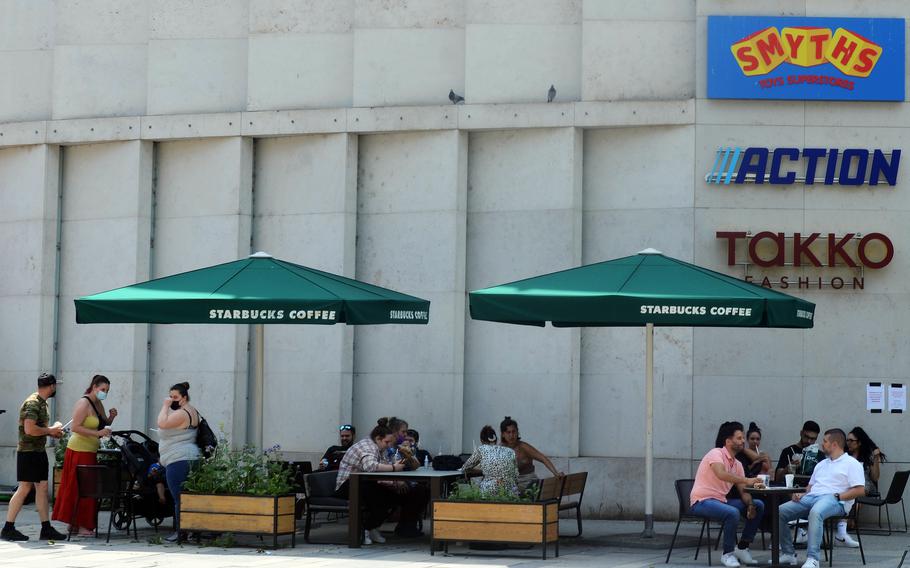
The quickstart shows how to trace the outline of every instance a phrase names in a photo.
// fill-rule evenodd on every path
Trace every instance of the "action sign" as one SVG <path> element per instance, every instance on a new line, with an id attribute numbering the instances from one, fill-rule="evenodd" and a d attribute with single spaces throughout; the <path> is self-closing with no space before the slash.
<path id="1" fill-rule="evenodd" d="M 835 18 L 708 16 L 708 67 L 707 78 L 708 98 L 733 99 L 831 100 L 860 101 L 903 101 L 905 97 L 905 20 L 892 18 Z"/>

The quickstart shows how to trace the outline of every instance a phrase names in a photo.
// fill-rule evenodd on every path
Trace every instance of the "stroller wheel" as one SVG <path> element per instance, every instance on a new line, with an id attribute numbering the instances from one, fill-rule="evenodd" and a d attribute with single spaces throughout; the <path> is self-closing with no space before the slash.
<path id="1" fill-rule="evenodd" d="M 119 530 L 125 530 L 129 527 L 130 523 L 130 518 L 126 511 L 120 510 L 112 512 L 112 522 L 113 526 Z"/>

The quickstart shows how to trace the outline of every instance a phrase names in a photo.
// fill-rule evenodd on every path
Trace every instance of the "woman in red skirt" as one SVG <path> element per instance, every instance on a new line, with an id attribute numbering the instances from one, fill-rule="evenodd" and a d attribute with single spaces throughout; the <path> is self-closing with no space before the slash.
<path id="1" fill-rule="evenodd" d="M 77 532 L 81 536 L 93 536 L 96 526 L 96 513 L 97 505 L 94 499 L 79 499 L 76 469 L 78 465 L 95 465 L 97 452 L 100 446 L 100 439 L 110 435 L 110 425 L 117 415 L 117 410 L 112 408 L 106 416 L 103 403 L 110 389 L 110 382 L 104 375 L 95 375 L 84 395 L 75 403 L 70 438 L 65 452 L 63 472 L 59 491 L 55 499 L 52 519 L 70 524 L 69 533 Z"/>

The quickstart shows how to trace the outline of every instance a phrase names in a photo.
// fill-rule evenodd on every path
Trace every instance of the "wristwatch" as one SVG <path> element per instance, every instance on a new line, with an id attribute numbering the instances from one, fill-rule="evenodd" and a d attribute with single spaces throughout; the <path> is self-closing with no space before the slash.
<path id="1" fill-rule="evenodd" d="M 840 494 L 841 493 L 835 493 L 834 496 L 837 502 L 841 501 Z"/>

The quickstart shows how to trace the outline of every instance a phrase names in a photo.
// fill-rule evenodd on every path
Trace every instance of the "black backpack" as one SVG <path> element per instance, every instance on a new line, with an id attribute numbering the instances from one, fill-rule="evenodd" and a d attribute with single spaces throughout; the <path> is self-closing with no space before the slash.
<path id="1" fill-rule="evenodd" d="M 460 469 L 464 463 L 459 456 L 453 455 L 436 455 L 432 461 L 433 470 L 444 471 L 452 471 Z"/>
<path id="2" fill-rule="evenodd" d="M 196 443 L 200 450 L 203 456 L 207 458 L 214 454 L 215 449 L 218 445 L 218 441 L 214 433 L 205 419 L 200 413 L 199 416 L 199 422 L 197 426 L 197 430 Z"/>

